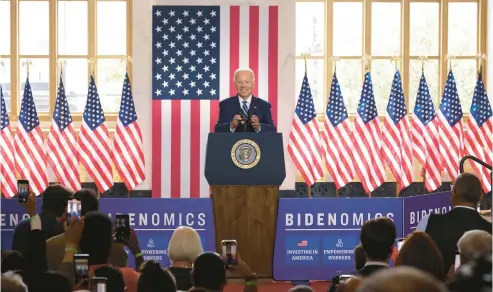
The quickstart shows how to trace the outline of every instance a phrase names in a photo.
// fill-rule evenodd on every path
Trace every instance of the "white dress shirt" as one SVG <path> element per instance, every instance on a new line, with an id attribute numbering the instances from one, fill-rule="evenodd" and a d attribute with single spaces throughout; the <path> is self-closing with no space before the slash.
<path id="1" fill-rule="evenodd" d="M 246 99 L 244 99 L 238 95 L 238 98 L 241 110 L 243 111 L 243 101 L 246 101 L 247 111 L 251 108 L 250 107 L 252 99 L 252 95 L 251 95 Z M 234 129 L 230 128 L 231 133 L 234 133 L 236 129 Z M 260 128 L 255 132 L 259 132 L 261 130 Z"/>

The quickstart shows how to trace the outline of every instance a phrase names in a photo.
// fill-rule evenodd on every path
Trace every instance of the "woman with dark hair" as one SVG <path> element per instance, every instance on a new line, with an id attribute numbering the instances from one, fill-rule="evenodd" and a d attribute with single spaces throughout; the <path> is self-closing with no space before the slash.
<path id="1" fill-rule="evenodd" d="M 177 291 L 175 279 L 169 270 L 162 268 L 158 262 L 154 261 L 148 261 L 143 264 L 140 269 L 140 275 L 137 286 L 137 292 L 152 292 L 156 291 L 165 292 L 175 292 Z"/>
<path id="2" fill-rule="evenodd" d="M 441 252 L 431 237 L 424 232 L 416 231 L 408 236 L 403 245 L 397 257 L 395 265 L 396 267 L 401 266 L 409 266 L 417 268 L 434 276 L 440 281 L 444 281 L 446 276 L 443 264 Z"/>

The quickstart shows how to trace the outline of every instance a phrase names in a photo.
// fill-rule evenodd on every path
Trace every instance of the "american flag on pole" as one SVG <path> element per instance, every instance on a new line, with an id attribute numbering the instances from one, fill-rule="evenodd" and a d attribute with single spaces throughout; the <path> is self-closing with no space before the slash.
<path id="1" fill-rule="evenodd" d="M 110 147 L 108 130 L 105 123 L 105 119 L 94 79 L 93 75 L 91 75 L 86 104 L 83 115 L 78 141 L 80 160 L 90 177 L 92 177 L 98 189 L 101 193 L 109 189 L 113 184 L 113 176 L 111 164 Z"/>
<path id="2" fill-rule="evenodd" d="M 119 114 L 114 140 L 114 147 L 112 152 L 114 164 L 122 179 L 129 191 L 133 189 L 145 179 L 145 165 L 141 130 L 138 124 L 129 78 L 127 73 L 125 77 Z"/>
<path id="3" fill-rule="evenodd" d="M 44 146 L 44 141 L 29 81 L 28 77 L 25 84 L 18 124 L 14 142 L 15 148 L 15 152 L 16 168 L 22 179 L 27 179 L 34 194 L 38 195 L 44 191 L 48 185 L 46 157 Z"/>
<path id="4" fill-rule="evenodd" d="M 2 86 L 0 86 L 0 160 L 0 190 L 3 195 L 8 198 L 15 196 L 17 193 L 17 181 L 15 173 L 14 143 L 13 138 L 5 102 L 2 90 Z"/>
<path id="5" fill-rule="evenodd" d="M 443 170 L 447 172 L 453 181 L 459 174 L 459 166 L 463 151 L 463 131 L 462 118 L 463 114 L 454 76 L 451 69 L 447 78 L 438 116 L 439 126 L 439 139 Z"/>
<path id="6" fill-rule="evenodd" d="M 271 103 L 273 119 L 277 123 L 278 84 L 278 6 L 240 6 L 223 5 L 219 6 L 153 6 L 152 54 L 153 58 L 153 87 L 152 122 L 153 131 L 152 150 L 153 155 L 152 176 L 153 197 L 190 198 L 209 197 L 209 186 L 203 172 L 205 163 L 205 152 L 208 134 L 213 131 L 218 117 L 219 101 L 237 93 L 233 81 L 233 73 L 240 67 L 250 67 L 255 73 L 256 84 L 253 94 Z"/>
<path id="7" fill-rule="evenodd" d="M 336 74 L 334 72 L 329 99 L 326 110 L 324 126 L 322 137 L 322 147 L 324 151 L 325 161 L 326 167 L 338 190 L 353 180 L 354 176 L 354 166 L 351 158 L 352 140 L 351 142 L 352 132 L 351 125 L 339 83 Z"/>
<path id="8" fill-rule="evenodd" d="M 484 85 L 482 78 L 482 70 L 480 69 L 472 101 L 470 112 L 470 118 L 467 127 L 465 141 L 465 155 L 472 155 L 491 165 L 493 161 L 493 114 Z M 480 177 L 484 192 L 488 192 L 491 191 L 491 177 L 489 171 L 485 168 L 473 162 L 471 164 L 474 170 Z"/>
<path id="9" fill-rule="evenodd" d="M 353 159 L 355 166 L 355 174 L 359 177 L 365 191 L 369 194 L 383 183 L 385 178 L 385 170 L 382 155 L 382 147 L 381 132 L 378 119 L 378 115 L 374 95 L 370 72 L 366 72 L 360 100 L 358 105 L 354 131 L 353 144 Z"/>
<path id="10" fill-rule="evenodd" d="M 430 93 L 427 84 L 424 74 L 422 72 L 418 92 L 411 124 L 413 147 L 413 155 L 422 167 L 422 172 L 424 179 L 425 188 L 430 192 L 439 188 L 441 184 L 441 158 L 439 150 L 438 125 L 438 119 Z"/>
<path id="11" fill-rule="evenodd" d="M 292 160 L 308 186 L 312 186 L 317 180 L 323 177 L 322 158 L 321 154 L 322 150 L 316 113 L 306 72 L 305 73 L 303 81 L 294 116 L 292 124 L 292 128 L 289 139 L 288 151 Z"/>
<path id="12" fill-rule="evenodd" d="M 47 153 L 48 163 L 51 167 L 59 183 L 76 191 L 81 189 L 79 170 L 79 165 L 76 135 L 64 88 L 63 82 L 61 76 L 61 72 L 57 99 L 55 105 L 53 119 L 48 138 L 47 147 Z"/>
<path id="13" fill-rule="evenodd" d="M 398 70 L 394 76 L 389 101 L 387 107 L 387 113 L 385 116 L 382 129 L 383 152 L 384 158 L 392 173 L 397 183 L 399 191 L 411 184 L 412 180 L 412 146 L 410 134 L 410 125 L 408 120 L 400 72 Z"/>

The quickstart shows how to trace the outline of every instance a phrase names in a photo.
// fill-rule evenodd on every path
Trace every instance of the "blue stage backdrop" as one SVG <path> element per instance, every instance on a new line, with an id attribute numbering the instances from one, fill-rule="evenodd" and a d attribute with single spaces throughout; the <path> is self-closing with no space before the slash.
<path id="1" fill-rule="evenodd" d="M 398 236 L 402 234 L 402 198 L 353 198 L 347 199 L 335 198 L 333 199 L 280 199 L 279 206 L 276 233 L 276 240 L 274 256 L 274 279 L 279 280 L 330 280 L 333 276 L 354 271 L 354 247 L 359 244 L 359 235 L 362 224 L 367 220 L 379 217 L 389 217 L 395 222 Z"/>
<path id="2" fill-rule="evenodd" d="M 419 222 L 423 217 L 432 213 L 442 214 L 446 213 L 451 210 L 451 192 L 442 192 L 429 195 L 423 195 L 403 198 L 404 209 L 404 225 L 403 229 L 404 233 L 404 237 L 411 233 L 415 230 Z"/>
<path id="3" fill-rule="evenodd" d="M 201 238 L 204 249 L 210 251 L 215 250 L 215 236 L 211 200 L 207 199 L 100 199 L 100 210 L 112 217 L 116 214 L 130 214 L 130 226 L 136 231 L 142 251 L 145 260 L 155 260 L 166 266 L 170 264 L 167 255 L 168 243 L 173 231 L 179 226 L 190 226 L 197 230 Z M 2 249 L 11 249 L 13 229 L 20 219 L 28 217 L 23 207 L 19 205 L 16 199 L 2 199 L 1 213 L 2 241 Z M 129 255 L 129 266 L 134 266 L 133 256 Z M 41 200 L 38 200 L 37 207 L 41 206 Z"/>

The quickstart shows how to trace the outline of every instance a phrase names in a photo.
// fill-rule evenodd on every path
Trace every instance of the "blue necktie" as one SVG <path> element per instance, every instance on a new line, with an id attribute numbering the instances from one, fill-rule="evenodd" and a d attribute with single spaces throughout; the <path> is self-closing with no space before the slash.
<path id="1" fill-rule="evenodd" d="M 248 117 L 248 112 L 247 101 L 243 100 L 245 101 L 242 101 L 243 104 L 242 109 L 245 115 L 245 117 Z"/>

